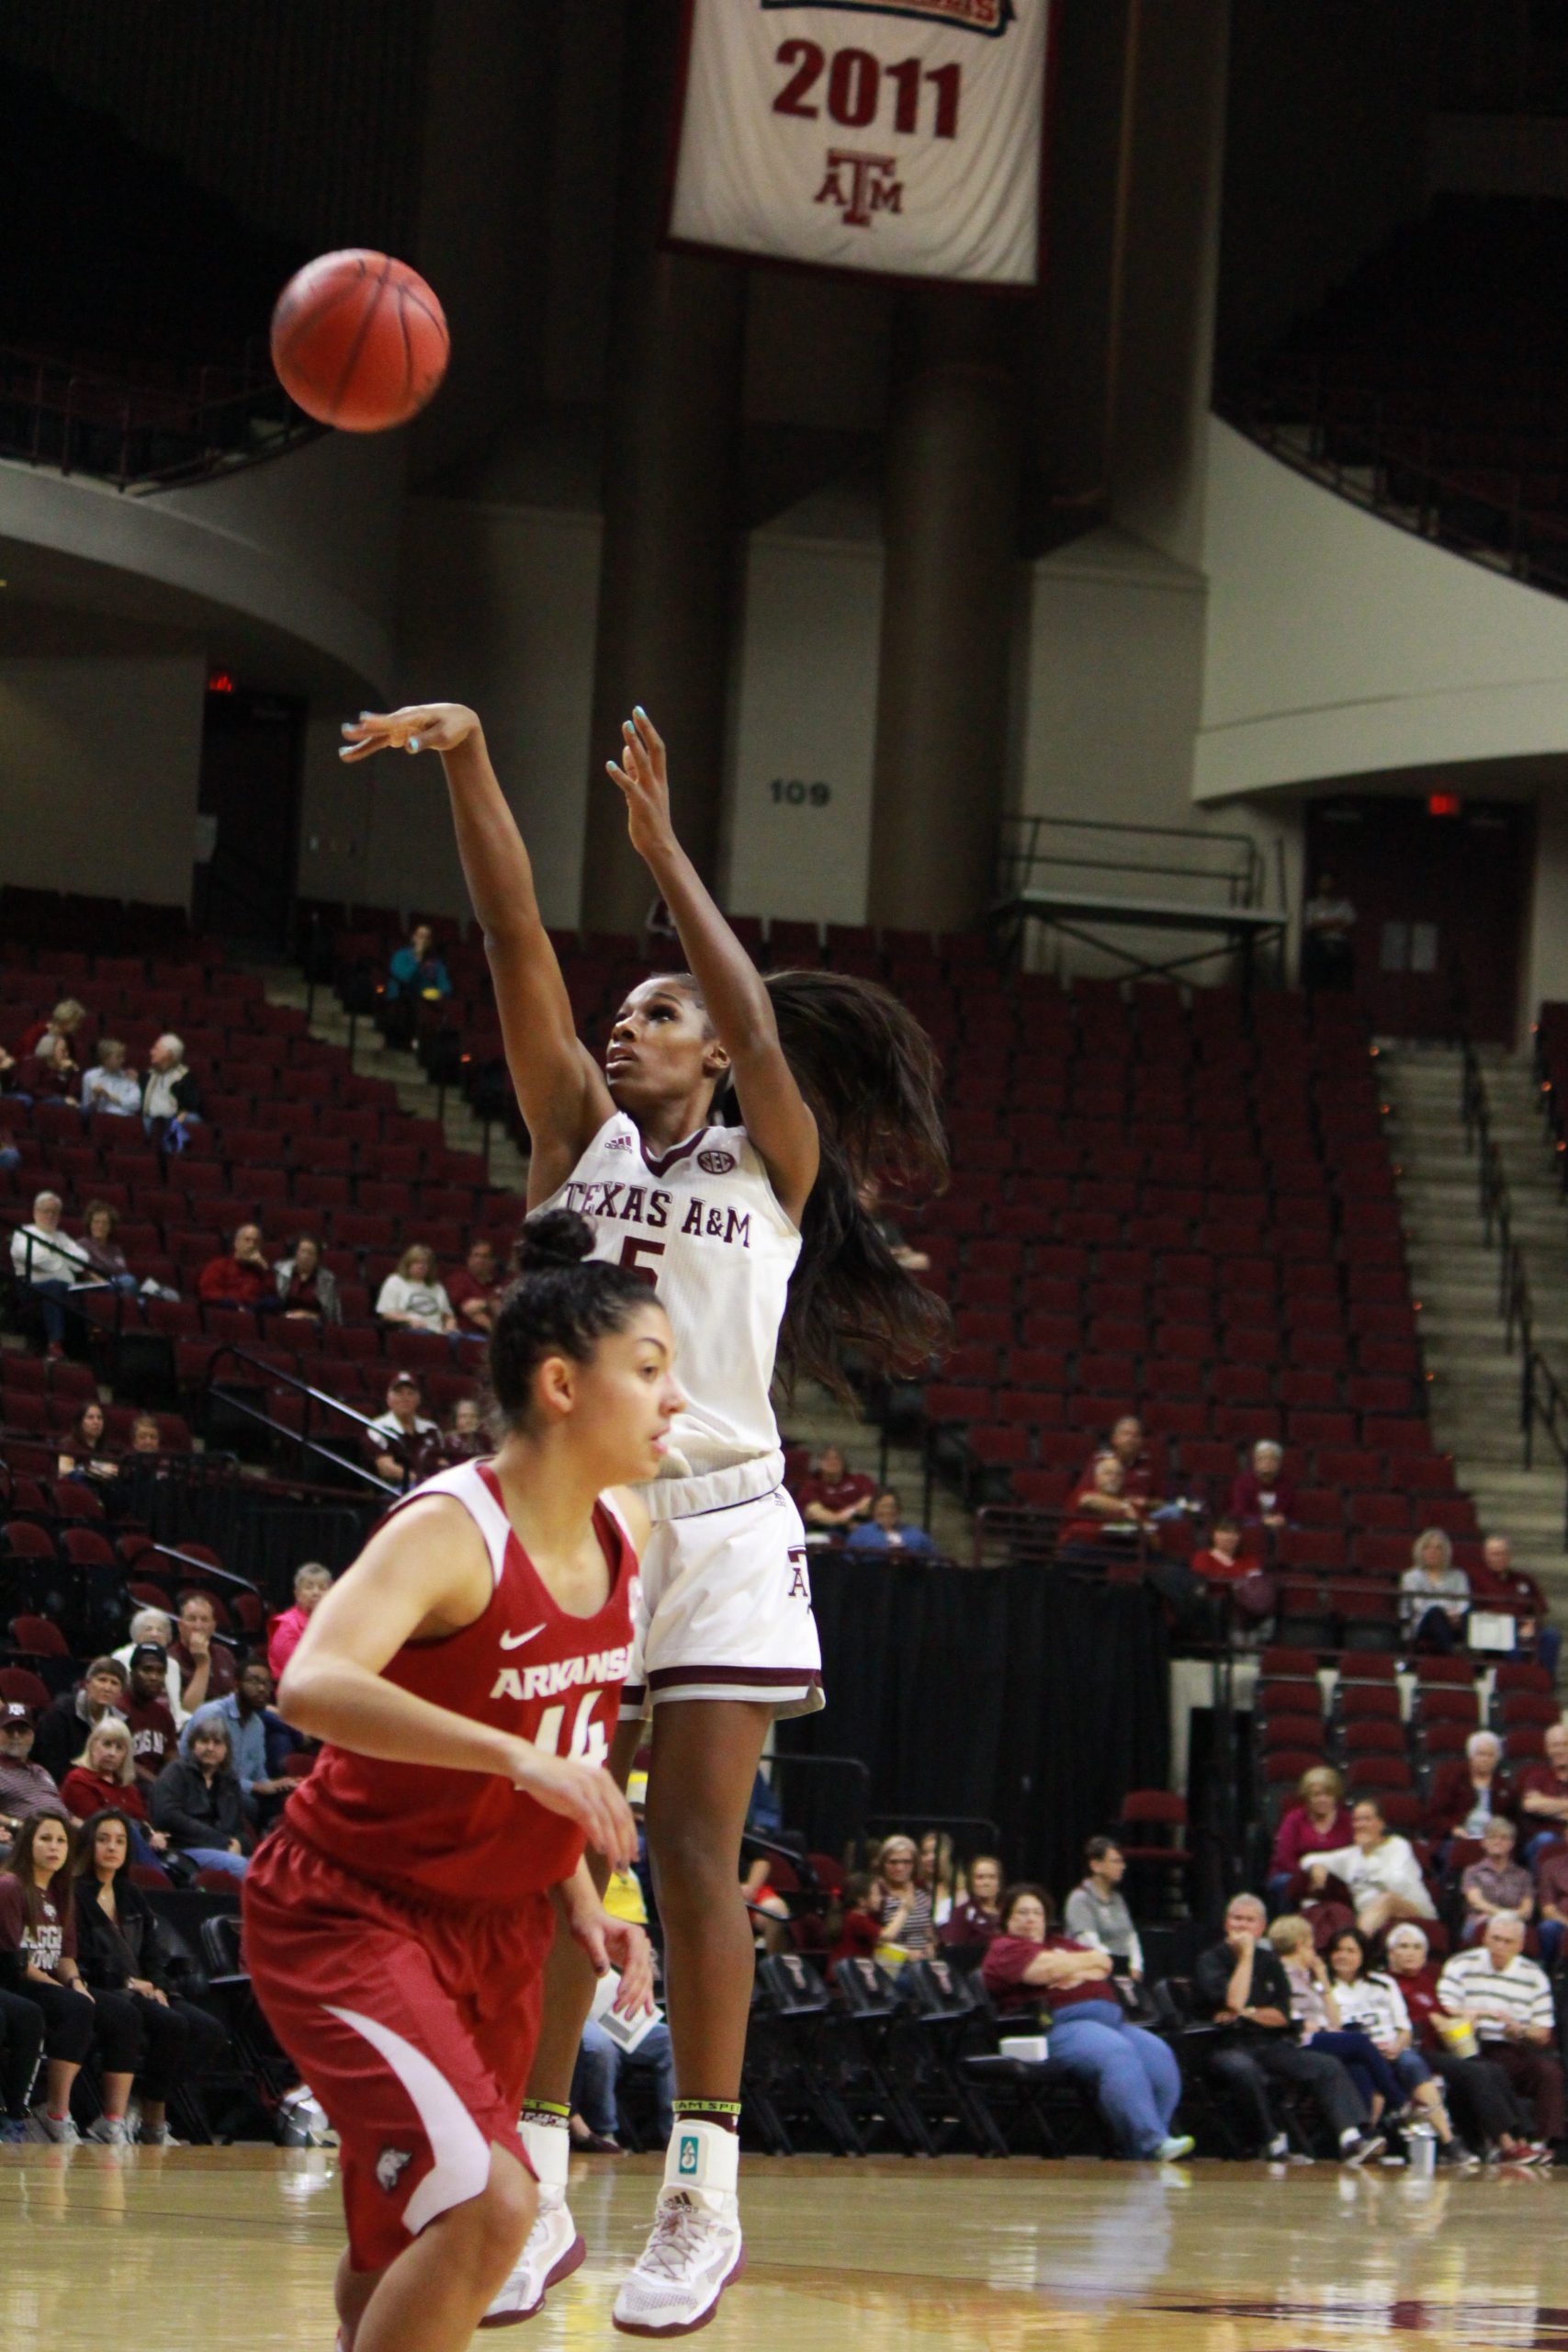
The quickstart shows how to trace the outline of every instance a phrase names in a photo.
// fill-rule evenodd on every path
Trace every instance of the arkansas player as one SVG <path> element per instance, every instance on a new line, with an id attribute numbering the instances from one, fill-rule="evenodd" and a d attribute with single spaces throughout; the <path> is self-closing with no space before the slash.
<path id="1" fill-rule="evenodd" d="M 536 2212 L 536 2188 L 516 2126 L 538 2029 L 542 1973 L 558 1916 L 595 1969 L 620 1966 L 619 2007 L 628 2014 L 650 2006 L 651 1958 L 643 1930 L 607 1917 L 587 1870 L 585 1843 L 624 1866 L 637 1847 L 632 1814 L 604 1766 L 630 1654 L 636 1557 L 626 1522 L 649 1523 L 634 1497 L 604 1503 L 604 1489 L 655 1476 L 680 1396 L 667 1315 L 637 1273 L 588 1258 L 592 1228 L 565 1210 L 536 1218 L 523 1229 L 519 1279 L 499 1306 L 489 1367 L 506 1436 L 493 1459 L 446 1471 L 400 1502 L 310 1618 L 279 1693 L 287 1719 L 329 1745 L 254 1862 L 244 1893 L 245 1954 L 257 1997 L 339 2131 L 349 2243 L 335 2280 L 342 2352 L 458 2352 L 513 2267 Z M 559 2263 L 562 2274 L 582 2258 L 580 2243 Z"/>

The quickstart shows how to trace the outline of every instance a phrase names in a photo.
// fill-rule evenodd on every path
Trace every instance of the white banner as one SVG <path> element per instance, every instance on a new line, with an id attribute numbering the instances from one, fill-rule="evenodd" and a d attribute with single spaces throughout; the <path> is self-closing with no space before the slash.
<path id="1" fill-rule="evenodd" d="M 688 0 L 687 51 L 669 232 L 679 243 L 875 274 L 1028 287 L 1038 278 L 1049 0 Z"/>

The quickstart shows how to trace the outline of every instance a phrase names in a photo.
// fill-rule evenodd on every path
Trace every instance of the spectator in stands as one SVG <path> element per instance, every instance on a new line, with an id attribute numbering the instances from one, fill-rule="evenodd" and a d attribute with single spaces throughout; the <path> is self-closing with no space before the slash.
<path id="1" fill-rule="evenodd" d="M 897 1834 L 885 1840 L 875 1862 L 873 1903 L 881 1928 L 881 1949 L 897 1956 L 895 1965 L 906 1959 L 927 1958 L 934 1939 L 931 1894 L 918 1883 L 918 1852 L 913 1839 Z"/>
<path id="2" fill-rule="evenodd" d="M 241 1668 L 236 1688 L 224 1697 L 209 1701 L 189 1718 L 179 1736 L 179 1754 L 188 1761 L 205 1727 L 217 1720 L 226 1727 L 232 1767 L 239 1782 L 246 1815 L 253 1826 L 274 1818 L 282 1800 L 297 1785 L 291 1777 L 273 1777 L 268 1765 L 267 1726 L 274 1693 L 273 1677 L 265 1661 L 253 1657 Z"/>
<path id="3" fill-rule="evenodd" d="M 1257 1569 L 1258 1562 L 1242 1555 L 1243 1530 L 1240 1520 L 1228 1512 L 1213 1520 L 1208 1545 L 1193 1554 L 1190 1564 L 1193 1573 L 1214 1585 L 1229 1586 L 1239 1582 Z"/>
<path id="4" fill-rule="evenodd" d="M 976 1946 L 987 1944 L 1001 1928 L 1000 1899 L 1003 1884 L 1002 1866 L 998 1857 L 981 1854 L 972 1858 L 965 1873 L 966 1884 L 958 1890 L 952 1913 L 940 1932 L 940 1942 L 949 1946 Z"/>
<path id="5" fill-rule="evenodd" d="M 232 1768 L 229 1727 L 220 1718 L 205 1721 L 193 1739 L 189 1758 L 176 1756 L 160 1775 L 152 1800 L 153 1820 L 175 1850 L 183 1853 L 200 1869 L 219 1871 L 239 1879 L 246 1875 L 252 1838 L 245 1818 L 239 1781 Z"/>
<path id="6" fill-rule="evenodd" d="M 133 1760 L 139 1784 L 144 1796 L 176 1749 L 179 1736 L 166 1694 L 167 1651 L 156 1642 L 141 1642 L 132 1648 L 130 1660 L 130 1687 L 123 1712 L 131 1735 Z"/>
<path id="7" fill-rule="evenodd" d="M 1409 1921 L 1392 1928 L 1385 1942 L 1390 1973 L 1404 2003 L 1421 2055 L 1443 2084 L 1472 2144 L 1509 2163 L 1534 2162 L 1544 2151 L 1529 2142 L 1530 2120 L 1522 2109 L 1507 2076 L 1488 2057 L 1462 2052 L 1442 2032 L 1438 1969 L 1430 1962 L 1428 1939 L 1420 1926 Z"/>
<path id="8" fill-rule="evenodd" d="M 32 1219 L 14 1231 L 11 1247 L 12 1266 L 20 1282 L 28 1286 L 44 1325 L 48 1355 L 53 1360 L 64 1356 L 65 1304 L 72 1288 L 86 1268 L 80 1250 L 60 1231 L 63 1204 L 59 1194 L 47 1189 L 34 1197 Z"/>
<path id="9" fill-rule="evenodd" d="M 1500 1815 L 1487 1822 L 1483 1836 L 1483 1856 L 1465 1868 L 1461 1880 L 1461 1894 L 1468 1914 L 1461 1939 L 1466 1945 L 1479 1941 L 1487 1918 L 1506 1912 L 1529 1923 L 1536 1905 L 1531 1873 L 1515 1858 L 1516 1827 L 1506 1816 Z"/>
<path id="10" fill-rule="evenodd" d="M 440 1437 L 437 1424 L 420 1414 L 422 1396 L 419 1382 L 411 1372 L 395 1372 L 387 1390 L 387 1411 L 370 1423 L 365 1440 L 378 1475 L 389 1484 L 411 1485 L 423 1476 L 431 1444 Z"/>
<path id="11" fill-rule="evenodd" d="M 116 1661 L 125 1668 L 129 1683 L 130 1663 L 137 1646 L 155 1645 L 164 1656 L 164 1696 L 176 1727 L 185 1721 L 185 1712 L 182 1702 L 183 1681 L 180 1667 L 172 1655 L 174 1625 L 167 1612 L 157 1607 L 145 1606 L 136 1611 L 130 1623 L 128 1643 L 115 1653 Z"/>
<path id="12" fill-rule="evenodd" d="M 30 1098 L 17 1093 L 18 1067 L 17 1059 L 4 1046 L 0 1045 L 0 1095 L 8 1095 L 19 1102 L 27 1102 Z"/>
<path id="13" fill-rule="evenodd" d="M 1517 1784 L 1521 1830 L 1527 1840 L 1523 1858 L 1534 1868 L 1545 1849 L 1557 1838 L 1568 1835 L 1568 1720 L 1547 1726 L 1544 1736 L 1545 1760 L 1529 1764 L 1521 1770 Z"/>
<path id="14" fill-rule="evenodd" d="M 235 1689 L 236 1674 L 231 1646 L 217 1638 L 217 1615 L 209 1595 L 196 1589 L 182 1596 L 177 1634 L 169 1654 L 181 1677 L 179 1721 L 182 1728 L 186 1718 L 208 1700 L 226 1696 Z"/>
<path id="15" fill-rule="evenodd" d="M 1333 1994 L 1344 2029 L 1365 2034 L 1396 2081 L 1395 2109 L 1407 2101 L 1416 2120 L 1429 2124 L 1439 2139 L 1438 2161 L 1472 2166 L 1476 2161 L 1454 2131 L 1441 2090 L 1430 2066 L 1414 2046 L 1414 2028 L 1404 1996 L 1390 1973 L 1371 1971 L 1367 1942 L 1357 1929 L 1344 1928 L 1335 1935 L 1326 1956 Z"/>
<path id="16" fill-rule="evenodd" d="M 77 1108 L 80 1102 L 81 1073 L 67 1039 L 57 1036 L 47 1041 L 20 1065 L 20 1087 L 34 1102 L 60 1102 Z"/>
<path id="17" fill-rule="evenodd" d="M 673 2129 L 674 2053 L 668 2026 L 661 2018 L 649 2029 L 632 2052 L 625 2052 L 599 2020 L 591 2020 L 584 2029 L 573 2080 L 571 2101 L 574 2119 L 581 2117 L 584 2130 L 573 2132 L 574 2145 L 589 2154 L 622 2154 L 619 2138 L 618 2084 L 622 2069 L 647 2073 L 652 2085 L 653 2128 L 659 2145 L 666 2144 Z"/>
<path id="18" fill-rule="evenodd" d="M 1495 1533 L 1483 1539 L 1481 1566 L 1472 1575 L 1472 1599 L 1478 1601 L 1499 1600 L 1514 1604 L 1517 1638 L 1521 1655 L 1532 1654 L 1555 1681 L 1562 1645 L 1561 1633 L 1546 1623 L 1547 1601 L 1538 1579 L 1514 1566 L 1510 1538 Z"/>
<path id="19" fill-rule="evenodd" d="M 470 1242 L 464 1267 L 457 1271 L 446 1287 L 459 1333 L 468 1337 L 487 1340 L 491 1330 L 494 1312 L 503 1287 L 491 1242 L 481 1237 Z"/>
<path id="20" fill-rule="evenodd" d="M 331 1569 L 320 1563 L 308 1562 L 298 1567 L 293 1579 L 293 1606 L 275 1619 L 268 1635 L 267 1662 L 275 1679 L 280 1681 L 286 1666 L 298 1645 L 311 1614 L 330 1589 L 333 1580 Z"/>
<path id="21" fill-rule="evenodd" d="M 870 1522 L 857 1526 L 850 1535 L 846 1550 L 856 1555 L 903 1553 L 919 1556 L 934 1556 L 938 1549 L 932 1537 L 921 1527 L 903 1521 L 899 1493 L 890 1487 L 876 1494 Z"/>
<path id="22" fill-rule="evenodd" d="M 41 2010 L 18 1992 L 0 1983 L 0 2145 L 28 2143 L 35 2137 L 28 2103 L 44 2059 L 44 2021 Z M 5 1865 L 21 1822 L 9 1822 L 0 1805 L 0 1869 Z"/>
<path id="23" fill-rule="evenodd" d="M 1345 2067 L 1367 2105 L 1374 2128 L 1384 2114 L 1395 2114 L 1404 2104 L 1400 2085 L 1388 2062 L 1366 2034 L 1342 2015 L 1326 1964 L 1314 1947 L 1313 1923 L 1303 1916 L 1288 1914 L 1275 1919 L 1268 1929 L 1269 1942 L 1282 1962 L 1291 1989 L 1292 2020 L 1301 2028 L 1301 2044 L 1337 2059 Z"/>
<path id="24" fill-rule="evenodd" d="M 71 1826 L 59 1814 L 44 1812 L 22 1822 L 0 1881 L 0 1973 L 41 2011 L 44 2018 L 45 2092 L 32 2117 L 42 2139 L 73 2144 L 81 2137 L 69 2113 L 73 2082 L 93 2044 L 96 2010 L 80 1982 L 71 1892 L 74 1841 Z"/>
<path id="25" fill-rule="evenodd" d="M 279 1295 L 276 1277 L 264 1250 L 261 1229 L 254 1222 L 245 1222 L 235 1228 L 230 1250 L 207 1261 L 198 1273 L 197 1287 L 198 1298 L 205 1304 L 243 1306 L 259 1315 L 282 1312 L 284 1302 Z"/>
<path id="26" fill-rule="evenodd" d="M 1418 1649 L 1447 1655 L 1461 1645 L 1470 1596 L 1469 1581 L 1463 1570 L 1453 1563 L 1451 1540 L 1443 1530 L 1433 1527 L 1423 1532 L 1416 1540 L 1411 1566 L 1404 1572 L 1400 1584 L 1400 1623 L 1405 1641 Z"/>
<path id="27" fill-rule="evenodd" d="M 123 1041 L 107 1038 L 100 1041 L 96 1063 L 84 1074 L 80 1099 L 84 1112 L 132 1116 L 141 1112 L 141 1087 L 135 1070 L 127 1067 L 127 1049 Z"/>
<path id="28" fill-rule="evenodd" d="M 916 1882 L 931 1896 L 933 1930 L 940 1931 L 952 1914 L 956 1881 L 956 1870 L 952 1835 L 945 1831 L 929 1830 L 921 1835 L 918 1852 Z"/>
<path id="29" fill-rule="evenodd" d="M 852 1472 L 841 1448 L 830 1444 L 823 1448 L 815 1471 L 803 1485 L 798 1500 L 807 1527 L 848 1532 L 870 1520 L 876 1491 L 874 1483 L 866 1474 Z"/>
<path id="30" fill-rule="evenodd" d="M 59 1476 L 72 1477 L 85 1485 L 102 1484 L 118 1476 L 118 1465 L 108 1451 L 106 1417 L 102 1405 L 95 1398 L 85 1404 L 62 1442 L 58 1457 Z"/>
<path id="31" fill-rule="evenodd" d="M 84 1033 L 84 1025 L 87 1017 L 85 1008 L 73 997 L 60 1000 L 47 1018 L 34 1023 L 23 1031 L 18 1045 L 18 1055 L 24 1057 L 39 1053 L 56 1039 L 62 1039 L 74 1050 Z"/>
<path id="32" fill-rule="evenodd" d="M 82 1752 L 61 1784 L 61 1799 L 77 1826 L 107 1804 L 120 1807 L 136 1826 L 137 1860 L 147 1861 L 167 1846 L 167 1838 L 150 1828 L 147 1805 L 134 1770 L 132 1737 L 127 1722 L 117 1714 L 107 1714 L 89 1731 Z"/>
<path id="33" fill-rule="evenodd" d="M 442 1468 L 451 1467 L 467 1461 L 487 1459 L 495 1452 L 494 1441 L 485 1427 L 479 1404 L 473 1397 L 460 1398 L 454 1408 L 452 1422 L 434 1444 L 433 1458 Z"/>
<path id="34" fill-rule="evenodd" d="M 121 1716 L 129 1687 L 129 1671 L 118 1657 L 104 1656 L 92 1660 L 82 1681 L 74 1689 L 59 1694 L 37 1721 L 36 1758 L 58 1783 L 62 1782 L 84 1746 L 88 1732 L 106 1713 Z"/>
<path id="35" fill-rule="evenodd" d="M 1423 1830 L 1428 1838 L 1439 1843 L 1456 1836 L 1469 1839 L 1481 1838 L 1495 1817 L 1513 1815 L 1517 1802 L 1512 1784 L 1503 1768 L 1503 1744 L 1495 1733 L 1479 1729 L 1467 1737 L 1464 1757 L 1443 1759 L 1433 1774 Z"/>
<path id="36" fill-rule="evenodd" d="M 1555 1969 L 1568 1925 L 1568 1843 L 1553 1838 L 1541 1852 L 1536 1866 L 1534 1886 L 1538 1912 L 1537 1931 L 1542 1958 L 1548 1969 Z M 4 1795 L 4 1772 L 0 1766 L 0 1802 Z"/>
<path id="37" fill-rule="evenodd" d="M 1137 1980 L 1145 1973 L 1142 1947 L 1121 1886 L 1127 1869 L 1123 1853 L 1113 1838 L 1099 1834 L 1089 1840 L 1085 1849 L 1086 1876 L 1067 1897 L 1065 1917 L 1065 1932 L 1109 1952 L 1122 1972 Z"/>
<path id="38" fill-rule="evenodd" d="M 186 1062 L 184 1043 L 177 1035 L 167 1032 L 156 1040 L 149 1052 L 149 1074 L 143 1088 L 141 1108 L 145 1128 L 166 1148 L 183 1146 L 185 1129 L 200 1120 L 203 1101 L 200 1086 Z"/>
<path id="39" fill-rule="evenodd" d="M 84 1234 L 80 1246 L 91 1270 L 79 1274 L 78 1281 L 110 1285 L 128 1295 L 135 1295 L 140 1286 L 114 1237 L 119 1221 L 118 1211 L 112 1205 L 98 1199 L 88 1202 L 84 1217 Z"/>
<path id="40" fill-rule="evenodd" d="M 335 1276 L 323 1263 L 320 1240 L 309 1234 L 298 1238 L 288 1257 L 277 1261 L 273 1270 L 283 1314 L 287 1319 L 310 1319 L 321 1326 L 342 1325 L 342 1306 Z"/>
<path id="41" fill-rule="evenodd" d="M 1050 2052 L 1091 2089 L 1122 2155 L 1136 2160 L 1179 2161 L 1192 2152 L 1193 2141 L 1170 2130 L 1181 2092 L 1180 2071 L 1168 2042 L 1132 2024 L 1107 1984 L 1113 1965 L 1110 1953 L 1051 1930 L 1049 1897 L 1037 1884 L 1021 1883 L 1007 1891 L 1001 1929 L 988 1945 L 981 1971 L 985 1984 L 1004 2016 L 1050 2010 Z"/>
<path id="42" fill-rule="evenodd" d="M 141 2106 L 140 2139 L 146 2144 L 170 2144 L 166 2101 L 184 2077 L 221 2063 L 228 2040 L 216 2017 L 179 1997 L 160 1957 L 153 1907 L 129 1874 L 133 1845 L 130 1823 L 121 1810 L 108 1807 L 85 1823 L 78 1844 L 74 1904 L 80 1971 L 96 1999 L 107 1994 L 130 2002 L 143 2043 L 135 2066 Z"/>
<path id="43" fill-rule="evenodd" d="M 433 932 L 428 923 L 414 924 L 409 941 L 390 956 L 385 1001 L 405 1006 L 410 1015 L 405 1023 L 389 1023 L 389 1035 L 395 1025 L 400 1035 L 412 1035 L 412 1012 L 420 1002 L 439 1003 L 452 994 L 452 984 L 445 961 L 436 950 Z"/>
<path id="44" fill-rule="evenodd" d="M 1294 1521 L 1297 1514 L 1297 1496 L 1294 1482 L 1283 1476 L 1283 1449 L 1275 1440 L 1264 1438 L 1253 1445 L 1249 1468 L 1238 1476 L 1232 1487 L 1229 1513 L 1245 1526 L 1257 1525 L 1275 1532 Z"/>
<path id="45" fill-rule="evenodd" d="M 1310 1887 L 1320 1895 L 1329 1876 L 1338 1878 L 1348 1890 L 1360 1930 L 1371 1939 L 1381 1935 L 1397 1919 L 1432 1919 L 1438 1915 L 1411 1841 L 1389 1829 L 1377 1799 L 1362 1795 L 1352 1804 L 1352 1842 L 1344 1847 L 1311 1855 L 1306 1863 Z"/>
<path id="46" fill-rule="evenodd" d="M 1517 1917 L 1498 1913 L 1486 1921 L 1482 1948 L 1462 1951 L 1450 1957 L 1438 1978 L 1438 2000 L 1447 2014 L 1466 2018 L 1473 2027 L 1484 2055 L 1503 2069 L 1516 2090 L 1530 2100 L 1540 2138 L 1551 2143 L 1562 2139 L 1564 2129 L 1564 2091 L 1562 2064 L 1554 2051 L 1555 2018 L 1550 1981 L 1539 1964 L 1524 1955 L 1525 1925 Z"/>
<path id="47" fill-rule="evenodd" d="M 163 1433 L 156 1415 L 144 1411 L 136 1415 L 132 1424 L 131 1438 L 131 1452 L 133 1455 L 150 1456 L 161 1453 L 163 1450 Z"/>
<path id="48" fill-rule="evenodd" d="M 1343 1847 L 1351 1841 L 1352 1821 L 1340 1774 L 1331 1766 L 1322 1763 L 1304 1771 L 1297 1785 L 1298 1803 L 1284 1814 L 1276 1835 L 1269 1863 L 1269 1894 L 1276 1904 L 1297 1901 L 1305 1891 L 1304 1869 L 1314 1857 Z"/>
<path id="49" fill-rule="evenodd" d="M 457 1328 L 449 1295 L 438 1276 L 434 1252 L 428 1245 L 414 1243 L 405 1250 L 395 1272 L 385 1278 L 376 1302 L 376 1314 L 384 1325 L 449 1334 Z"/>
<path id="50" fill-rule="evenodd" d="M 930 1272 L 931 1261 L 928 1254 L 911 1246 L 896 1222 L 884 1209 L 880 1182 L 873 1177 L 862 1181 L 857 1189 L 858 1204 L 873 1220 L 876 1232 L 897 1264 L 907 1272 L 922 1273 Z"/>
<path id="51" fill-rule="evenodd" d="M 0 1806 L 20 1817 L 50 1804 L 60 1805 L 59 1791 L 53 1776 L 31 1758 L 37 1728 L 32 1711 L 24 1704 L 14 1701 L 0 1703 Z"/>
<path id="52" fill-rule="evenodd" d="M 1124 1493 L 1125 1472 L 1122 1463 L 1113 1452 L 1096 1455 L 1070 1502 L 1057 1542 L 1056 1559 L 1061 1565 L 1101 1567 L 1110 1552 L 1130 1555 L 1141 1537 L 1146 1516 L 1146 1505 Z"/>
<path id="53" fill-rule="evenodd" d="M 1354 904 L 1342 893 L 1331 873 L 1320 874 L 1314 895 L 1304 902 L 1302 920 L 1301 975 L 1303 989 L 1344 990 L 1353 987 L 1355 975 L 1354 934 L 1358 917 Z"/>
<path id="54" fill-rule="evenodd" d="M 1233 1898 L 1225 1912 L 1224 1939 L 1200 1953 L 1191 1982 L 1195 2012 L 1226 2029 L 1205 2052 L 1207 2067 L 1248 2118 L 1258 2145 L 1271 2161 L 1283 2161 L 1290 2154 L 1290 2139 L 1279 2123 L 1269 2094 L 1271 2083 L 1285 2082 L 1310 2092 L 1336 2141 L 1340 2162 L 1357 2167 L 1382 2152 L 1384 2142 L 1366 2132 L 1367 2109 L 1345 2068 L 1331 2055 L 1299 2046 L 1292 2018 L 1292 1991 L 1282 1962 L 1266 1939 L 1266 1910 L 1259 1897 L 1245 1893 Z"/>
<path id="55" fill-rule="evenodd" d="M 1081 1484 L 1090 1484 L 1096 1460 L 1109 1454 L 1121 1464 L 1122 1474 L 1122 1494 L 1134 1502 L 1152 1507 L 1158 1501 L 1153 1463 L 1147 1450 L 1143 1422 L 1134 1413 L 1121 1416 L 1111 1428 L 1108 1443 L 1097 1448 L 1082 1474 Z"/>

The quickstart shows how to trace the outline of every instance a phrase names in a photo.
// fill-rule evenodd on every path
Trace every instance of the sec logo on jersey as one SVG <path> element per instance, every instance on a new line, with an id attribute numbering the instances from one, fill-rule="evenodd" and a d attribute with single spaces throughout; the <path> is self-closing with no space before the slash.
<path id="1" fill-rule="evenodd" d="M 705 1172 L 712 1175 L 721 1175 L 732 1172 L 738 1164 L 736 1159 L 728 1152 L 718 1149 L 708 1149 L 697 1154 L 697 1165 Z"/>

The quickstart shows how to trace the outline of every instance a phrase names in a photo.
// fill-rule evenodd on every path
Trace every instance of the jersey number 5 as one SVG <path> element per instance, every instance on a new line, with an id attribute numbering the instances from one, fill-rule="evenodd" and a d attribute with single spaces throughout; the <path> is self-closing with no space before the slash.
<path id="1" fill-rule="evenodd" d="M 566 1710 L 564 1704 L 550 1707 L 543 1713 L 532 1744 L 543 1753 L 582 1760 L 593 1766 L 604 1766 L 607 1758 L 609 1742 L 603 1724 L 592 1715 L 600 1692 L 591 1690 L 579 1701 L 571 1727 L 569 1743 L 563 1752 L 561 1739 Z"/>
<path id="2" fill-rule="evenodd" d="M 657 1284 L 657 1274 L 652 1267 L 643 1262 L 643 1259 L 661 1257 L 666 1251 L 667 1244 L 629 1236 L 624 1240 L 619 1261 L 620 1265 L 636 1272 L 652 1287 Z"/>

